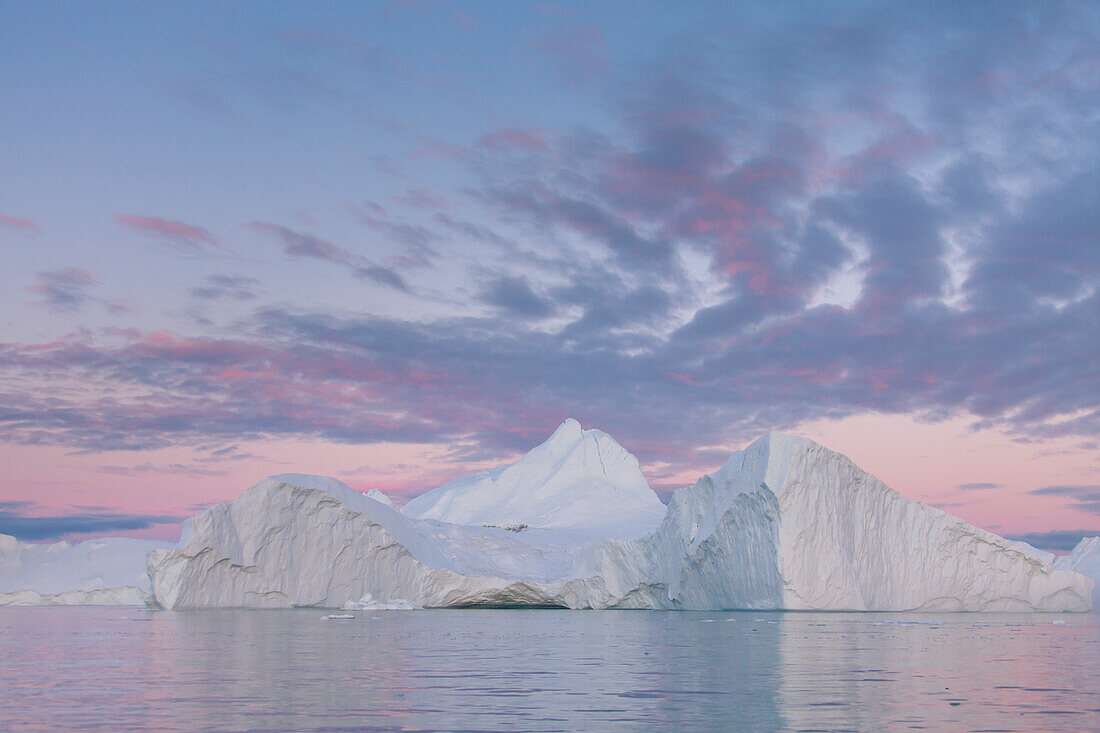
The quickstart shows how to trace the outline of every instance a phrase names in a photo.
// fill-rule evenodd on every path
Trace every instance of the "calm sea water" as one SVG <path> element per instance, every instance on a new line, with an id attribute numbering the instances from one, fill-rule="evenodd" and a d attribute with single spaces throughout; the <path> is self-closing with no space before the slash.
<path id="1" fill-rule="evenodd" d="M 465 610 L 355 613 L 351 621 L 322 620 L 324 610 L 155 612 L 113 608 L 0 609 L 0 730 L 80 730 L 565 731 L 669 729 L 698 730 L 1100 730 L 1100 617 L 1096 615 L 983 615 L 762 613 L 574 612 L 547 610 Z"/>

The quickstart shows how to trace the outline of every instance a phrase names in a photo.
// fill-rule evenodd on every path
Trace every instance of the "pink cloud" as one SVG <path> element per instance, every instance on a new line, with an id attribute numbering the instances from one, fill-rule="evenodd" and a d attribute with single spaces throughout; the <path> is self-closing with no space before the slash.
<path id="1" fill-rule="evenodd" d="M 0 212 L 0 225 L 27 231 L 36 231 L 40 228 L 38 224 L 32 220 L 26 218 L 10 215 Z"/>
<path id="2" fill-rule="evenodd" d="M 116 213 L 112 216 L 116 221 L 126 227 L 162 237 L 193 248 L 212 247 L 221 247 L 218 241 L 208 230 L 181 222 L 154 217 Z"/>

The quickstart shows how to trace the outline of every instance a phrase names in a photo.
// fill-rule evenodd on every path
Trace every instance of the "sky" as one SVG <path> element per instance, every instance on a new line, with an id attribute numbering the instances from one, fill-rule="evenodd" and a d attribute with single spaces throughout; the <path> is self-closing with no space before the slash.
<path id="1" fill-rule="evenodd" d="M 182 3 L 0 3 L 0 531 L 34 541 L 114 535 L 176 539 L 179 520 L 279 472 L 332 474 L 358 489 L 381 488 L 400 502 L 458 476 L 514 460 L 570 417 L 608 432 L 639 458 L 649 481 L 662 497 L 719 467 L 728 455 L 771 429 L 803 435 L 844 453 L 908 497 L 932 503 L 979 526 L 1061 550 L 1100 525 L 1100 8 L 1094 2 L 836 3 L 469 2 L 251 3 L 225 1 Z"/>

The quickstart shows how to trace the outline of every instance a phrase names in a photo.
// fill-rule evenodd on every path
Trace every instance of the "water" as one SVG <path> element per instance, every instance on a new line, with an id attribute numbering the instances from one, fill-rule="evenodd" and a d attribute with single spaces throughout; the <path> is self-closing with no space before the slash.
<path id="1" fill-rule="evenodd" d="M 687 730 L 1100 730 L 1100 615 L 758 613 L 576 612 L 549 610 L 455 610 L 357 613 L 351 621 L 321 620 L 320 610 L 163 612 L 113 608 L 0 609 L 0 730 L 240 730 L 405 731 L 428 730 L 562 731 L 683 729 Z"/>

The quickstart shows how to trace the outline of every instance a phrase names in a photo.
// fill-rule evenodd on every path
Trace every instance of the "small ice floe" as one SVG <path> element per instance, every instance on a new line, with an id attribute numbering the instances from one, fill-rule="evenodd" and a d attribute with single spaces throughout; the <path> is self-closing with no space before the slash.
<path id="1" fill-rule="evenodd" d="M 410 601 L 405 599 L 374 600 L 372 594 L 367 593 L 358 602 L 348 601 L 343 605 L 343 610 L 369 611 L 390 610 L 398 611 L 411 610 L 415 610 L 420 607 Z"/>
<path id="2" fill-rule="evenodd" d="M 1066 625 L 1066 621 L 1062 619 L 1056 619 L 1052 621 L 1053 626 L 1054 625 Z"/>
<path id="3" fill-rule="evenodd" d="M 713 619 L 703 619 L 705 620 L 701 620 L 700 623 L 713 623 L 716 621 Z"/>
<path id="4" fill-rule="evenodd" d="M 351 614 L 332 614 L 321 617 L 321 620 L 350 620 L 356 618 Z"/>

